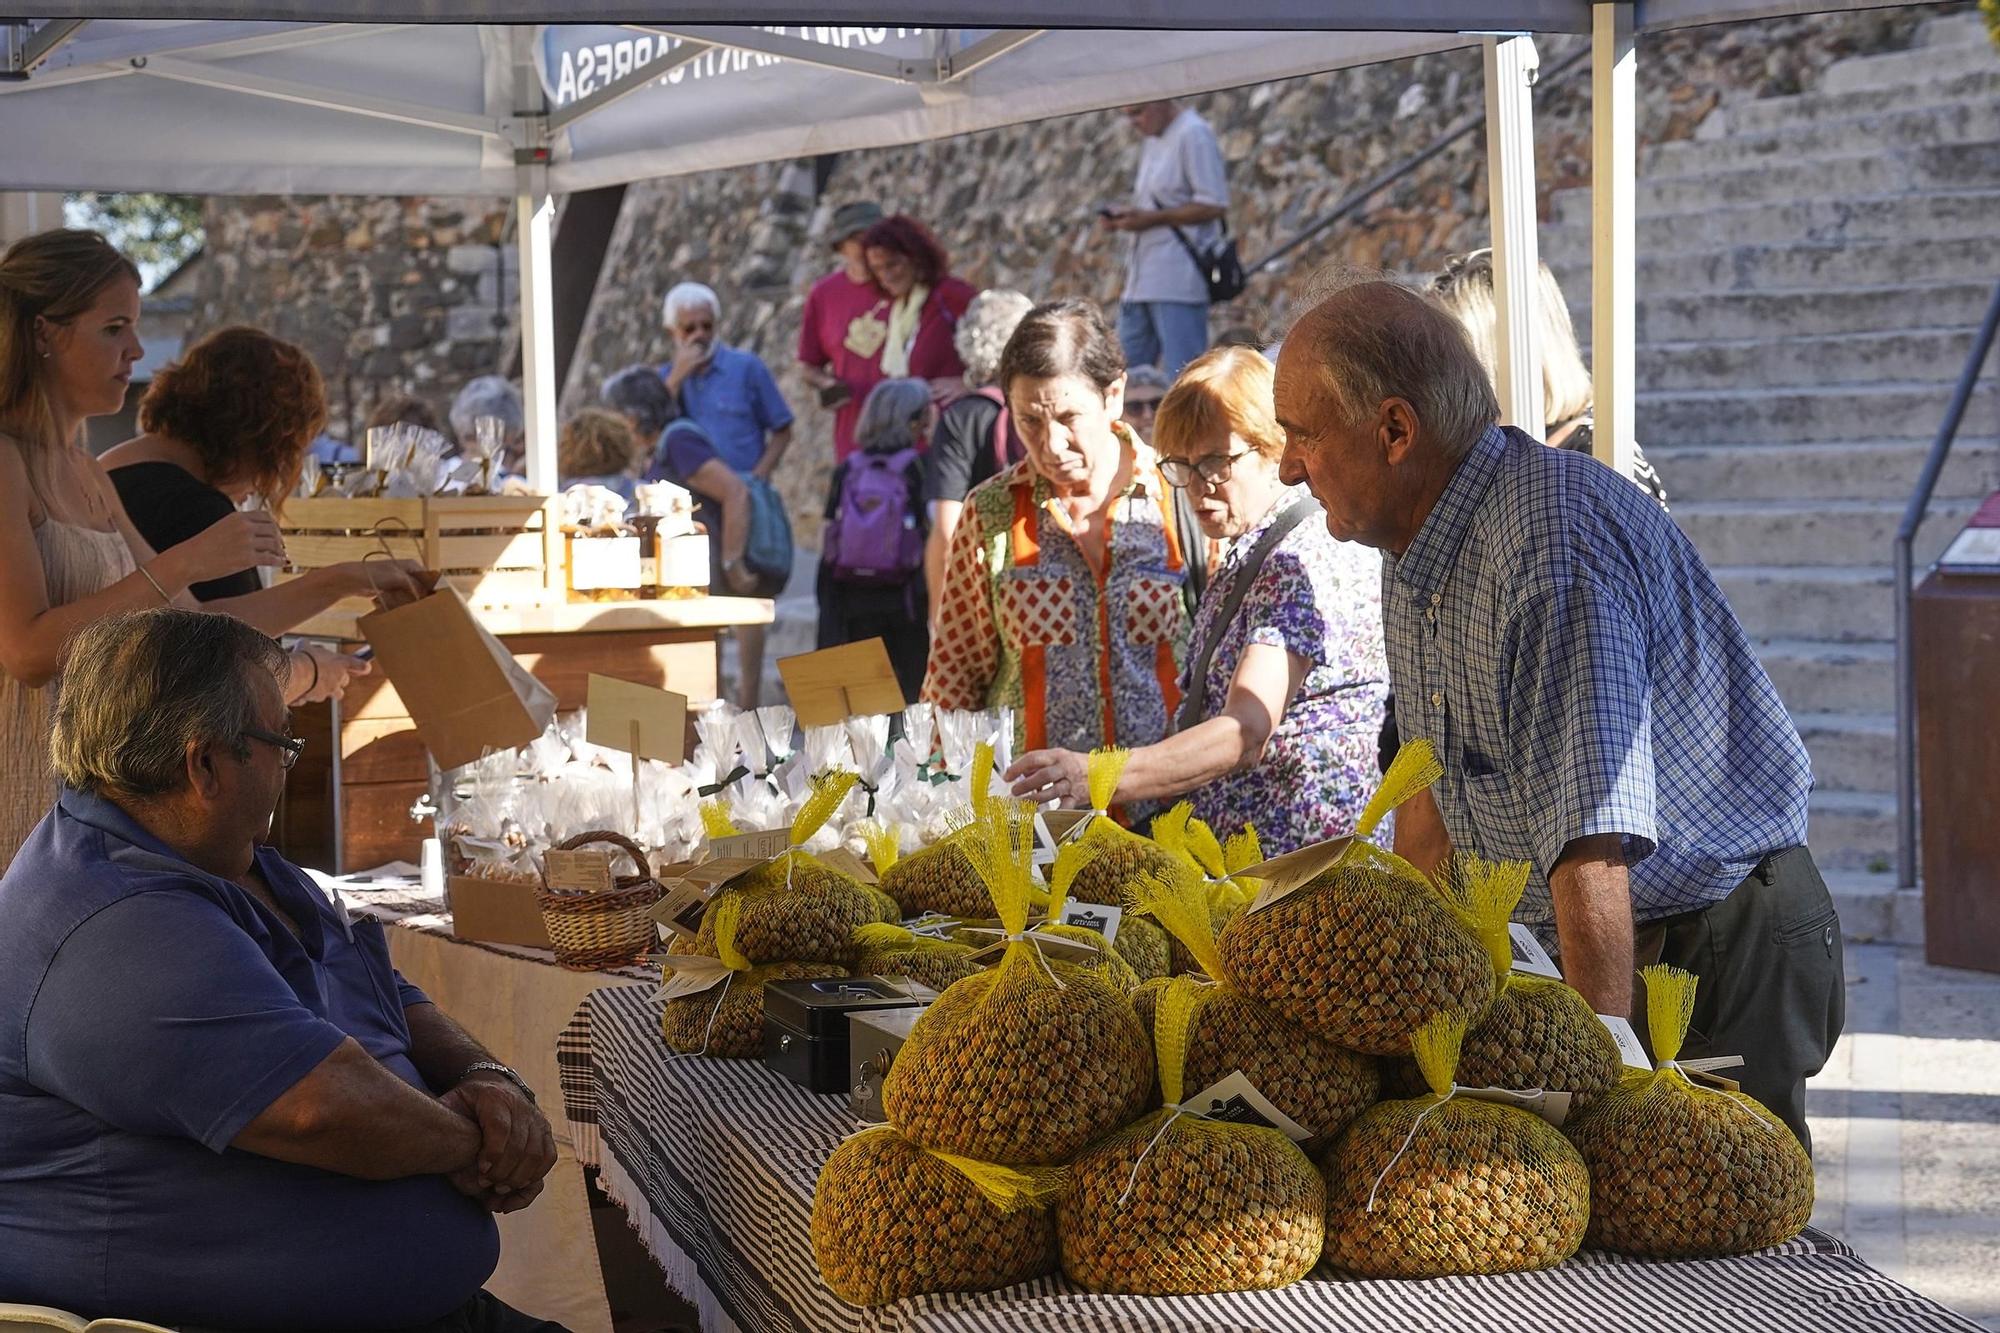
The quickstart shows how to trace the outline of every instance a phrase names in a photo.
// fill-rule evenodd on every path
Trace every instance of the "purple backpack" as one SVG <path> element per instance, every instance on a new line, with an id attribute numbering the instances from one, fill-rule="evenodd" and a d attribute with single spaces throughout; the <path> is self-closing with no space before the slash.
<path id="1" fill-rule="evenodd" d="M 860 453 L 850 458 L 825 543 L 826 557 L 836 581 L 893 586 L 903 585 L 923 567 L 924 533 L 917 511 L 916 478 L 918 455 L 914 448 L 883 455 Z"/>

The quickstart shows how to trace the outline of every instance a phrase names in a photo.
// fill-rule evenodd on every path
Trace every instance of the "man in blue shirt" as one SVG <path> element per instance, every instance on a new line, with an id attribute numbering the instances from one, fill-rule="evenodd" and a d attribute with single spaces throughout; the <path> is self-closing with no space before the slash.
<path id="1" fill-rule="evenodd" d="M 494 1214 L 528 1205 L 553 1161 L 552 1136 L 524 1085 L 392 969 L 379 923 L 357 922 L 262 841 L 300 743 L 291 738 L 281 685 L 284 656 L 272 641 L 232 618 L 170 609 L 103 619 L 76 636 L 66 667 L 51 749 L 63 792 L 0 879 L 0 1192 L 0 1299 L 58 1306 L 83 1314 L 222 1328 L 552 1330 L 480 1291 L 498 1256 Z"/>
<path id="2" fill-rule="evenodd" d="M 1387 281 L 1351 285 L 1311 310 L 1283 344 L 1275 388 L 1277 417 L 1288 433 L 1283 479 L 1310 482 L 1334 535 L 1383 549 L 1385 634 L 1401 736 L 1433 741 L 1445 774 L 1397 814 L 1396 851 L 1431 872 L 1455 849 L 1533 866 L 1518 916 L 1557 950 L 1566 979 L 1603 1015 L 1634 1011 L 1634 966 L 1663 960 L 1700 976 L 1686 1056 L 1741 1055 L 1740 1082 L 1806 1141 L 1803 1082 L 1823 1065 L 1844 1021 L 1844 987 L 1838 919 L 1805 843 L 1811 776 L 1806 751 L 1767 675 L 1700 556 L 1654 501 L 1602 464 L 1498 427 L 1493 389 L 1457 321 L 1428 298 Z"/>

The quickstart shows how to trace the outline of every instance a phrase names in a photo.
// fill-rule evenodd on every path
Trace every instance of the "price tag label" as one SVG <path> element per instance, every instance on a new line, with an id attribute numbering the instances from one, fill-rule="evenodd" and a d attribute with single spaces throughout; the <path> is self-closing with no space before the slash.
<path id="1" fill-rule="evenodd" d="M 1457 1096 L 1504 1105 L 1511 1105 L 1531 1112 L 1557 1128 L 1561 1128 L 1569 1114 L 1572 1098 L 1569 1092 L 1536 1090 L 1526 1092 L 1495 1088 L 1462 1088 L 1457 1089 Z"/>
<path id="2" fill-rule="evenodd" d="M 1599 1014 L 1598 1019 L 1611 1034 L 1617 1045 L 1622 1062 L 1626 1067 L 1650 1072 L 1653 1067 L 1639 1038 L 1629 1021 L 1622 1017 Z"/>
<path id="3" fill-rule="evenodd" d="M 1312 1133 L 1284 1114 L 1261 1093 L 1242 1071 L 1238 1070 L 1183 1101 L 1185 1107 L 1209 1119 L 1233 1123 L 1257 1125 L 1277 1130 L 1294 1143 L 1301 1143 L 1312 1137 Z"/>
<path id="4" fill-rule="evenodd" d="M 1518 973 L 1562 980 L 1561 971 L 1530 928 L 1520 923 L 1510 923 L 1509 930 L 1512 952 L 1512 970 Z"/>
<path id="5" fill-rule="evenodd" d="M 601 893 L 613 889 L 612 853 L 594 848 L 567 851 L 551 850 L 545 854 L 544 866 L 550 888 L 574 892 Z"/>
<path id="6" fill-rule="evenodd" d="M 663 982 L 654 999 L 666 1001 L 706 992 L 724 983 L 732 972 L 721 960 L 699 956 L 672 955 L 660 959 L 663 970 Z"/>
<path id="7" fill-rule="evenodd" d="M 858 857 L 843 847 L 837 847 L 816 857 L 822 864 L 864 884 L 874 885 L 879 882 L 873 870 Z"/>
<path id="8" fill-rule="evenodd" d="M 674 882 L 665 895 L 648 912 L 661 927 L 691 939 L 698 936 L 701 922 L 710 900 L 708 886 L 685 880 Z"/>
<path id="9" fill-rule="evenodd" d="M 713 859 L 729 860 L 766 861 L 781 855 L 790 848 L 790 830 L 767 830 L 712 839 L 710 843 L 710 854 Z"/>
<path id="10" fill-rule="evenodd" d="M 1093 931 L 1103 936 L 1107 944 L 1114 943 L 1123 913 L 1123 907 L 1077 902 L 1066 903 L 1061 918 L 1062 924 Z"/>

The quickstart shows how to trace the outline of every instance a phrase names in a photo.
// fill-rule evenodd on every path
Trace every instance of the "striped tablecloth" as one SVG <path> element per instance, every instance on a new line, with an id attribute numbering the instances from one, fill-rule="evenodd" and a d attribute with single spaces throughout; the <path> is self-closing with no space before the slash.
<path id="1" fill-rule="evenodd" d="M 1873 1271 L 1842 1243 L 1816 1230 L 1773 1250 L 1726 1260 L 1659 1263 L 1586 1253 L 1554 1270 L 1531 1274 L 1405 1282 L 1345 1280 L 1321 1272 L 1282 1291 L 1206 1297 L 1142 1298 L 1091 1295 L 1055 1276 L 992 1293 L 924 1297 L 869 1311 L 846 1306 L 819 1279 L 809 1240 L 809 1211 L 819 1168 L 834 1146 L 856 1127 L 843 1098 L 810 1094 L 754 1063 L 672 1056 L 657 1035 L 659 1006 L 642 987 L 598 991 L 588 996 L 558 1043 L 558 1064 L 578 1158 L 600 1169 L 602 1187 L 621 1205 L 674 1288 L 701 1311 L 705 1333 L 1042 1333 L 1154 1333 L 1159 1330 L 1260 1333 L 1432 1333 L 1564 1330 L 1568 1333 L 1620 1333 L 1637 1328 L 1746 1333 L 1946 1330 L 1979 1333 L 1979 1326 Z"/>

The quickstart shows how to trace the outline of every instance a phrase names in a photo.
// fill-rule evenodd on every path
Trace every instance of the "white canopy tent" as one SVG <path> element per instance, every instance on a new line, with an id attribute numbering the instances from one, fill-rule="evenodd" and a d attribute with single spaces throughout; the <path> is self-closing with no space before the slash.
<path id="1" fill-rule="evenodd" d="M 1495 252 L 1503 327 L 1502 406 L 1511 421 L 1539 402 L 1531 316 L 1536 258 L 1529 89 L 1536 61 L 1529 32 L 1594 33 L 1597 126 L 1594 327 L 1599 448 L 1615 466 L 1629 462 L 1632 326 L 1632 51 L 1638 31 L 1772 14 L 1868 5 L 1868 0 L 1650 0 L 1636 25 L 1634 3 L 1578 0 L 1238 0 L 1018 0 L 1006 6 L 929 0 L 827 0 L 810 8 L 763 0 L 652 5 L 618 0 L 473 0 L 70 0 L 68 16 L 8 28 L 0 80 L 0 190 L 148 189 L 203 193 L 400 193 L 505 195 L 515 198 L 531 482 L 553 484 L 555 419 L 548 252 L 553 195 L 604 185 L 782 158 L 911 142 L 1014 123 L 1485 43 Z M 1001 20 L 1010 28 L 951 27 Z"/>

